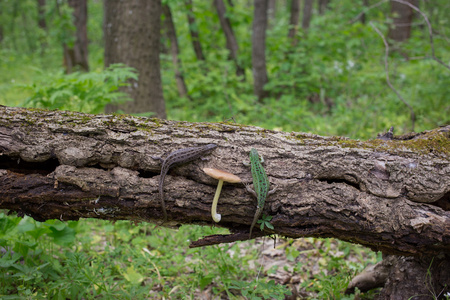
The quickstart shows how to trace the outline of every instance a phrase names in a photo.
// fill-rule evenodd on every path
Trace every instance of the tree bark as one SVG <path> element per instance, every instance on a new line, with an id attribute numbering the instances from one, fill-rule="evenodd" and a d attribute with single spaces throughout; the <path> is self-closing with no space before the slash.
<path id="1" fill-rule="evenodd" d="M 76 28 L 75 38 L 75 42 L 73 47 L 63 46 L 64 54 L 64 58 L 70 61 L 65 61 L 66 73 L 71 73 L 74 67 L 78 66 L 84 71 L 89 71 L 88 54 L 87 20 L 87 0 L 68 0 L 68 4 L 73 10 L 73 14 L 74 24 Z"/>
<path id="2" fill-rule="evenodd" d="M 405 41 L 410 38 L 411 34 L 411 24 L 413 17 L 414 12 L 412 8 L 407 5 L 395 1 L 391 1 L 391 15 L 393 19 L 393 24 L 389 28 L 388 37 L 394 41 L 399 42 Z M 412 4 L 416 3 L 412 0 L 407 0 L 405 1 Z"/>
<path id="3" fill-rule="evenodd" d="M 241 161 L 248 160 L 249 149 L 255 147 L 265 159 L 265 169 L 272 184 L 278 186 L 278 191 L 267 199 L 264 212 L 272 217 L 273 230 L 260 231 L 256 235 L 278 234 L 289 237 L 333 237 L 367 246 L 375 251 L 399 255 L 393 264 L 402 268 L 388 270 L 385 285 L 387 295 L 392 295 L 392 290 L 404 291 L 403 298 L 425 292 L 431 287 L 438 292 L 449 277 L 450 227 L 450 125 L 429 131 L 401 136 L 385 136 L 364 142 L 340 137 L 327 137 L 295 132 L 287 133 L 236 124 L 191 123 L 113 115 L 90 115 L 78 113 L 0 107 L 0 209 L 8 209 L 31 216 L 37 220 L 55 219 L 72 220 L 90 217 L 114 220 L 123 219 L 159 222 L 162 218 L 158 188 L 160 161 L 152 158 L 182 148 L 213 143 L 219 146 L 208 155 L 209 160 L 199 160 L 172 169 L 166 179 L 164 186 L 170 226 L 187 223 L 212 224 L 210 209 L 217 182 L 200 171 L 204 167 L 214 167 L 236 174 L 246 182 L 252 181 L 250 171 Z M 248 232 L 255 209 L 255 201 L 246 191 L 243 185 L 224 185 L 217 211 L 222 215 L 222 221 L 216 225 L 230 228 L 235 239 L 248 239 Z M 426 285 L 412 286 L 420 278 L 425 279 L 430 265 L 433 275 Z"/>
<path id="4" fill-rule="evenodd" d="M 45 18 L 45 12 L 46 0 L 37 0 L 38 19 L 38 26 L 42 29 L 46 31 L 47 30 L 47 26 Z"/>
<path id="5" fill-rule="evenodd" d="M 300 7 L 300 0 L 292 0 L 291 3 L 291 7 L 289 27 L 288 37 L 293 40 L 294 44 L 296 39 L 295 38 L 297 31 L 299 21 Z"/>
<path id="6" fill-rule="evenodd" d="M 254 16 L 252 28 L 253 28 L 252 37 L 252 63 L 254 83 L 254 93 L 258 98 L 260 100 L 267 96 L 267 92 L 264 90 L 264 86 L 268 81 L 267 71 L 266 66 L 265 45 L 267 22 L 267 16 L 268 0 L 254 0 Z"/>
<path id="7" fill-rule="evenodd" d="M 313 0 L 304 0 L 303 12 L 302 27 L 305 31 L 306 30 L 309 28 L 312 16 Z"/>
<path id="8" fill-rule="evenodd" d="M 274 21 L 275 21 L 276 15 L 276 9 L 277 7 L 276 0 L 268 0 L 268 20 L 269 26 L 272 26 Z"/>
<path id="9" fill-rule="evenodd" d="M 319 14 L 321 15 L 325 14 L 325 13 L 328 8 L 329 0 L 319 0 Z"/>
<path id="10" fill-rule="evenodd" d="M 200 41 L 199 33 L 198 31 L 198 27 L 196 24 L 195 16 L 193 10 L 193 5 L 192 0 L 185 0 L 185 3 L 187 11 L 187 15 L 189 27 L 189 29 L 194 50 L 195 53 L 198 61 L 204 61 L 205 59 Z"/>
<path id="11" fill-rule="evenodd" d="M 362 13 L 359 19 L 362 24 L 366 24 L 366 13 Z M 369 0 L 363 0 L 363 8 L 365 9 L 369 7 Z"/>
<path id="12" fill-rule="evenodd" d="M 166 32 L 168 37 L 170 41 L 172 61 L 173 63 L 179 96 L 189 98 L 188 91 L 184 78 L 181 61 L 179 57 L 179 52 L 180 54 L 178 43 L 175 26 L 174 24 L 170 7 L 166 4 L 162 5 L 162 10 L 165 17 L 165 22 Z"/>
<path id="13" fill-rule="evenodd" d="M 161 118 L 166 118 L 165 104 L 164 102 L 160 70 L 160 32 L 161 0 L 155 0 L 148 1 L 140 0 L 120 1 L 110 0 L 104 0 L 104 8 L 105 64 L 107 68 L 110 64 L 119 63 L 123 63 L 136 69 L 139 74 L 138 82 L 132 81 L 130 86 L 124 87 L 122 91 L 128 93 L 134 101 L 116 105 L 107 105 L 106 112 L 114 112 L 119 109 L 127 113 L 135 113 L 152 112 Z"/>
<path id="14" fill-rule="evenodd" d="M 225 35 L 226 41 L 226 46 L 230 53 L 230 58 L 234 61 L 236 68 L 236 74 L 238 77 L 242 77 L 242 81 L 245 81 L 245 70 L 241 66 L 239 62 L 239 55 L 238 57 L 239 49 L 238 44 L 232 28 L 231 23 L 228 17 L 226 17 L 226 8 L 223 0 L 214 0 L 214 4 L 216 8 L 219 18 L 222 29 Z"/>

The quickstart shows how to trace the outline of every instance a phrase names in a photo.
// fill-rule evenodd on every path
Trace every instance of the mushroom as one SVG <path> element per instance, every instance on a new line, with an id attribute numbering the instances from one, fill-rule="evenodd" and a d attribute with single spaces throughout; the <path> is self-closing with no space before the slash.
<path id="1" fill-rule="evenodd" d="M 241 182 L 241 179 L 237 176 L 228 172 L 216 169 L 210 168 L 204 168 L 203 171 L 208 175 L 214 178 L 219 180 L 218 184 L 214 198 L 211 211 L 212 217 L 215 222 L 219 222 L 221 219 L 221 215 L 217 213 L 217 205 L 224 181 L 232 183 L 237 183 Z"/>

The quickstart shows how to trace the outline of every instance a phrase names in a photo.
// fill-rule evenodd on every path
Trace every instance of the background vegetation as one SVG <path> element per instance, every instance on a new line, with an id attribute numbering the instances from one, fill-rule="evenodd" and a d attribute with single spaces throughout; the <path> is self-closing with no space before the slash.
<path id="1" fill-rule="evenodd" d="M 381 257 L 363 248 L 333 240 L 302 239 L 297 241 L 281 240 L 273 250 L 266 239 L 265 251 L 260 241 L 188 250 L 189 241 L 207 234 L 224 232 L 217 228 L 184 226 L 177 231 L 141 224 L 87 220 L 63 223 L 55 220 L 40 223 L 28 218 L 12 217 L 0 212 L 0 297 L 5 299 L 158 298 L 197 298 L 207 294 L 254 299 L 284 298 L 292 285 L 298 285 L 305 296 L 315 299 L 347 299 L 342 293 L 353 274 Z M 289 1 L 280 1 L 274 19 L 270 19 L 266 47 L 269 83 L 266 87 L 271 96 L 259 102 L 253 95 L 251 68 L 251 36 L 252 6 L 250 1 L 235 1 L 228 14 L 240 47 L 239 61 L 246 71 L 245 81 L 237 77 L 234 63 L 229 60 L 217 14 L 209 1 L 193 1 L 198 30 L 206 60 L 197 62 L 191 44 L 185 5 L 182 1 L 169 0 L 181 50 L 180 57 L 190 98 L 179 98 L 166 37 L 162 39 L 161 70 L 168 117 L 176 120 L 217 122 L 233 118 L 236 122 L 285 131 L 302 131 L 325 135 L 342 135 L 354 138 L 372 138 L 394 125 L 398 134 L 412 130 L 409 110 L 385 83 L 384 44 L 369 22 L 386 34 L 389 23 L 389 5 L 387 1 L 366 12 L 366 25 L 353 19 L 365 9 L 360 1 L 331 1 L 328 10 L 321 16 L 315 10 L 308 32 L 299 30 L 296 46 L 288 39 Z M 12 106 L 34 106 L 100 113 L 109 100 L 127 100 L 116 90 L 128 78 L 136 76 L 130 69 L 120 66 L 103 70 L 102 3 L 97 0 L 88 1 L 89 15 L 88 24 L 90 72 L 64 75 L 62 60 L 62 43 L 72 44 L 73 27 L 70 8 L 62 2 L 57 13 L 57 1 L 47 1 L 45 16 L 48 23 L 47 31 L 35 25 L 38 16 L 35 0 L 11 1 L 0 1 L 0 104 Z M 400 45 L 393 45 L 389 61 L 389 73 L 392 83 L 403 97 L 413 108 L 417 117 L 415 131 L 431 129 L 449 122 L 449 70 L 432 60 L 428 31 L 423 19 L 416 17 L 410 39 Z M 421 8 L 429 18 L 433 27 L 435 55 L 446 63 L 450 63 L 449 22 L 450 1 L 436 0 L 432 3 L 421 1 Z"/>

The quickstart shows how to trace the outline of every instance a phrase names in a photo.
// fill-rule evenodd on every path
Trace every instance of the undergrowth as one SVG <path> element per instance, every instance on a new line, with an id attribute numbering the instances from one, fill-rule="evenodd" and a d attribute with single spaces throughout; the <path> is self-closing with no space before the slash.
<path id="1" fill-rule="evenodd" d="M 281 282 L 279 274 L 288 273 L 300 282 L 300 289 L 312 295 L 312 299 L 347 299 L 342 294 L 351 277 L 368 263 L 377 261 L 374 253 L 352 244 L 329 239 L 280 240 L 274 249 L 271 241 L 244 242 L 200 248 L 190 249 L 188 243 L 205 235 L 227 233 L 224 229 L 211 227 L 183 226 L 178 230 L 157 227 L 151 224 L 143 223 L 136 224 L 126 221 L 111 222 L 91 219 L 64 222 L 53 220 L 42 223 L 27 217 L 21 218 L 0 213 L 0 299 L 91 299 L 95 298 L 108 299 L 162 299 L 196 299 L 206 294 L 233 299 L 282 299 L 292 291 Z M 285 260 L 285 264 L 274 263 Z M 266 246 L 264 252 L 259 251 Z M 270 259 L 276 255 L 276 260 Z"/>

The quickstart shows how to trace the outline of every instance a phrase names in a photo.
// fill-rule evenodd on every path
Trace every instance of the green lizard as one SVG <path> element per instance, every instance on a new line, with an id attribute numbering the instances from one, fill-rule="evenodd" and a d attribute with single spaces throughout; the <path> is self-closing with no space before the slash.
<path id="1" fill-rule="evenodd" d="M 250 159 L 251 171 L 253 179 L 253 185 L 255 190 L 252 190 L 247 184 L 246 187 L 247 191 L 249 192 L 257 198 L 257 208 L 250 230 L 249 238 L 251 238 L 253 229 L 262 213 L 264 207 L 265 201 L 268 196 L 276 191 L 276 186 L 273 190 L 269 190 L 270 186 L 270 183 L 267 176 L 265 171 L 261 163 L 264 160 L 260 159 L 259 155 L 256 149 L 252 148 L 249 155 Z"/>

